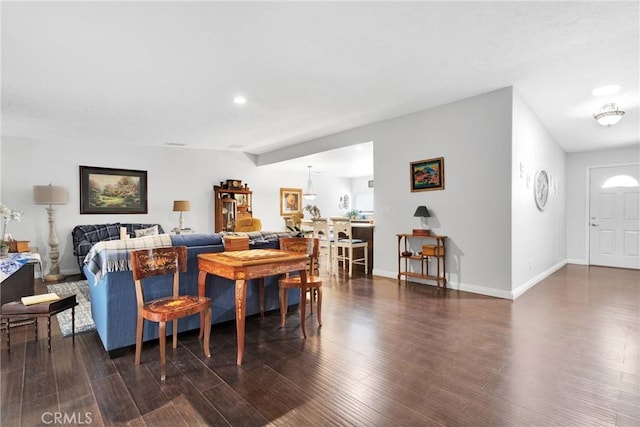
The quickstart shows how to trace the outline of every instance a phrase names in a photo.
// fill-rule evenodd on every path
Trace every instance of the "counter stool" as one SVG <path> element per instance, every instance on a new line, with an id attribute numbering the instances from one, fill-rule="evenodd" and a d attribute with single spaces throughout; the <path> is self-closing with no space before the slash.
<path id="1" fill-rule="evenodd" d="M 7 349 L 10 353 L 10 330 L 12 321 L 19 321 L 29 319 L 35 319 L 35 337 L 37 342 L 37 319 L 41 317 L 47 317 L 48 351 L 51 352 L 51 316 L 59 313 L 68 309 L 72 309 L 72 340 L 75 345 L 75 308 L 78 304 L 76 300 L 76 294 L 66 296 L 62 296 L 59 300 L 30 305 L 24 305 L 18 301 L 6 303 L 0 309 L 0 319 L 7 319 Z"/>

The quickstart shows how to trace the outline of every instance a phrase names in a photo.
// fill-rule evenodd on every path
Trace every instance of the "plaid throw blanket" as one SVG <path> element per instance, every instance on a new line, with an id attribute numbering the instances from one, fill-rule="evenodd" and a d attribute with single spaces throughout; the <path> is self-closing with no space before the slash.
<path id="1" fill-rule="evenodd" d="M 172 246 L 171 237 L 167 234 L 161 234 L 150 236 L 121 240 L 104 241 L 96 243 L 85 257 L 84 262 L 87 266 L 88 270 L 96 276 L 96 283 L 100 281 L 102 275 L 107 272 L 122 271 L 130 271 L 130 256 L 129 252 L 132 250 L 168 246 Z"/>

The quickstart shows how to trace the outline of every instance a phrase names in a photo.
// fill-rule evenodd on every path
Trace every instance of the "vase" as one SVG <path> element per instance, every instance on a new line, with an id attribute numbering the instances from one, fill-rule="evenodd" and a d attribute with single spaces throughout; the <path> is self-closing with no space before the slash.
<path id="1" fill-rule="evenodd" d="M 9 246 L 0 246 L 0 258 L 5 258 L 8 256 L 9 250 Z"/>

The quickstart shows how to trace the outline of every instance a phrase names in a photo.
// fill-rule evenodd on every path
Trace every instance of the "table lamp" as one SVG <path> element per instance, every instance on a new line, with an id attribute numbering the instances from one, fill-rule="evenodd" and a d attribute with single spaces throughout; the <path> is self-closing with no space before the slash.
<path id="1" fill-rule="evenodd" d="M 48 274 L 43 277 L 44 281 L 55 281 L 62 280 L 65 276 L 59 272 L 59 252 L 58 248 L 59 242 L 56 232 L 55 221 L 55 214 L 56 210 L 52 205 L 59 205 L 68 204 L 69 196 L 65 187 L 49 185 L 43 185 L 33 186 L 33 197 L 36 204 L 50 205 L 45 208 L 48 214 L 49 232 L 48 244 L 50 248 L 49 255 L 51 262 L 51 266 Z"/>
<path id="2" fill-rule="evenodd" d="M 430 231 L 429 227 L 426 223 L 426 218 L 431 216 L 426 206 L 420 205 L 416 210 L 413 217 L 420 217 L 421 223 L 421 229 L 414 229 L 413 232 L 414 235 L 430 235 Z"/>
<path id="3" fill-rule="evenodd" d="M 180 212 L 179 221 L 179 226 L 178 230 L 182 230 L 185 229 L 184 225 L 184 221 L 183 212 L 188 211 L 190 211 L 190 202 L 185 200 L 177 200 L 173 202 L 173 211 L 176 212 Z"/>

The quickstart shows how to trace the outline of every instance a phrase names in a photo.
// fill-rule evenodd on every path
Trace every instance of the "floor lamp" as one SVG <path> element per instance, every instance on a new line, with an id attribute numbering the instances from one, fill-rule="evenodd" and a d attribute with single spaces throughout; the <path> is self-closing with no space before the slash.
<path id="1" fill-rule="evenodd" d="M 55 281 L 62 280 L 65 276 L 60 274 L 58 261 L 59 257 L 59 252 L 58 248 L 59 242 L 56 232 L 55 221 L 55 214 L 56 210 L 52 205 L 62 205 L 67 203 L 69 198 L 66 188 L 59 186 L 53 186 L 50 184 L 42 186 L 33 186 L 33 193 L 35 204 L 50 205 L 45 208 L 48 214 L 49 232 L 48 244 L 50 248 L 49 255 L 51 262 L 51 266 L 48 274 L 43 277 L 44 281 Z"/>

